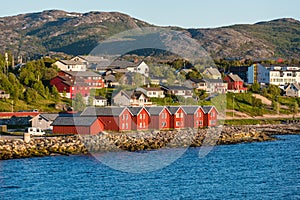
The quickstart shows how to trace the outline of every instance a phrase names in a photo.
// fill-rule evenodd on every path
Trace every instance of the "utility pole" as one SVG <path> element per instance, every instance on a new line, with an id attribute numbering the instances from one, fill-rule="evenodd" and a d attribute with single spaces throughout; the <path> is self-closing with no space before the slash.
<path id="1" fill-rule="evenodd" d="M 232 116 L 234 119 L 234 110 L 235 112 L 234 107 L 234 101 L 235 95 L 233 95 L 233 112 Z"/>

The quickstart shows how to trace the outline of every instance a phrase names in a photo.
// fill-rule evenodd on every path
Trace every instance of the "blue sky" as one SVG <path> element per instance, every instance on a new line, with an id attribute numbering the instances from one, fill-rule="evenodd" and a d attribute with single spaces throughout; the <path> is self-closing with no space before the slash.
<path id="1" fill-rule="evenodd" d="M 78 12 L 99 11 L 117 11 L 122 12 L 134 17 L 148 22 L 152 24 L 165 26 L 172 25 L 184 27 L 214 27 L 245 23 L 252 23 L 286 17 L 294 18 L 300 20 L 300 0 L 251 0 L 245 1 L 239 0 L 208 0 L 204 1 L 200 0 L 84 0 L 27 0 L 9 0 L 2 3 L 0 9 L 0 16 L 8 16 L 30 12 L 38 12 L 43 10 L 56 9 Z"/>

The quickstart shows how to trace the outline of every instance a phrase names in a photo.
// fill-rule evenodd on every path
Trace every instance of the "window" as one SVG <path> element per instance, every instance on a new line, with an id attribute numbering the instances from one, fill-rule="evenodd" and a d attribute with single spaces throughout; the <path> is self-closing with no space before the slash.
<path id="1" fill-rule="evenodd" d="M 211 120 L 211 125 L 215 125 L 216 121 L 215 120 Z"/>
<path id="2" fill-rule="evenodd" d="M 144 127 L 143 126 L 143 123 L 140 123 L 140 128 Z"/>
<path id="3" fill-rule="evenodd" d="M 146 114 L 143 114 L 143 119 L 146 119 Z"/>
<path id="4" fill-rule="evenodd" d="M 144 121 L 143 126 L 144 129 L 146 127 L 146 123 Z"/>
<path id="5" fill-rule="evenodd" d="M 140 114 L 140 119 L 142 119 L 142 114 Z"/>
<path id="6" fill-rule="evenodd" d="M 201 127 L 203 125 L 203 121 L 201 121 L 203 120 L 199 121 Z"/>
<path id="7" fill-rule="evenodd" d="M 126 129 L 128 129 L 128 123 L 126 123 Z"/>
<path id="8" fill-rule="evenodd" d="M 166 122 L 162 122 L 162 127 L 166 127 Z"/>
<path id="9" fill-rule="evenodd" d="M 126 121 L 128 118 L 128 114 L 126 114 Z"/>
<path id="10" fill-rule="evenodd" d="M 124 115 L 122 115 L 122 120 L 124 120 Z"/>
<path id="11" fill-rule="evenodd" d="M 124 125 L 125 126 L 123 122 L 122 124 L 122 129 L 124 129 Z"/>
<path id="12" fill-rule="evenodd" d="M 180 117 L 179 113 L 176 113 L 175 117 L 176 115 L 176 118 L 178 118 Z"/>
<path id="13" fill-rule="evenodd" d="M 181 122 L 176 122 L 176 126 L 180 126 L 181 124 Z"/>

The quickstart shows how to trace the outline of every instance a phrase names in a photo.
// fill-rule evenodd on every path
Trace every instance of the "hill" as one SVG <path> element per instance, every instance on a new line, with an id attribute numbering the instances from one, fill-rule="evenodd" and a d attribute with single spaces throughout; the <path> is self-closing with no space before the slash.
<path id="1" fill-rule="evenodd" d="M 72 13 L 56 10 L 49 10 L 37 13 L 32 13 L 0 18 L 0 41 L 3 51 L 11 51 L 16 55 L 31 56 L 35 54 L 46 54 L 50 52 L 62 52 L 69 55 L 88 54 L 99 42 L 104 40 L 110 36 L 123 31 L 135 28 L 154 26 L 148 23 L 117 12 L 104 12 Z M 173 27 L 173 29 L 184 31 L 199 42 L 215 58 L 229 58 L 236 57 L 259 58 L 268 58 L 281 57 L 290 59 L 293 58 L 299 58 L 300 52 L 300 22 L 293 19 L 279 19 L 267 22 L 262 22 L 255 24 L 236 25 L 210 29 L 185 29 L 178 27 Z"/>

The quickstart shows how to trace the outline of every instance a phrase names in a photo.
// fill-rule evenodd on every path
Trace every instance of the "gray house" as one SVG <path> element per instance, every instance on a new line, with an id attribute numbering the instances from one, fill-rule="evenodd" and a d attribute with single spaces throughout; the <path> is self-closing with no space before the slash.
<path id="1" fill-rule="evenodd" d="M 300 85 L 297 83 L 293 83 L 289 84 L 285 90 L 286 96 L 293 97 L 300 97 Z"/>
<path id="2" fill-rule="evenodd" d="M 55 114 L 49 113 L 50 114 L 44 113 L 46 114 L 40 114 L 34 117 L 30 120 L 32 124 L 32 127 L 37 127 L 42 129 L 43 130 L 52 130 L 53 127 L 51 125 L 55 119 L 59 116 L 59 114 Z"/>

